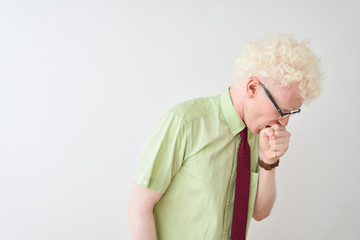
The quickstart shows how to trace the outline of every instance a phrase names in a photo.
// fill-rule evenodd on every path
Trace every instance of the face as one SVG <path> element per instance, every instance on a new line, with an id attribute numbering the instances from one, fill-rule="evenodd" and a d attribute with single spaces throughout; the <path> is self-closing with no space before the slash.
<path id="1" fill-rule="evenodd" d="M 284 126 L 288 125 L 289 116 L 279 120 L 280 114 L 274 105 L 266 94 L 264 90 L 261 86 L 258 80 L 254 79 L 250 80 L 247 86 L 247 90 L 248 100 L 244 108 L 244 120 L 249 129 L 255 134 L 259 134 L 261 130 L 272 125 L 277 124 Z M 269 89 L 272 96 L 280 108 L 283 113 L 287 113 L 296 110 L 300 108 L 302 104 L 302 99 L 298 93 L 298 89 L 297 84 L 289 88 L 282 88 L 275 85 L 273 88 Z"/>

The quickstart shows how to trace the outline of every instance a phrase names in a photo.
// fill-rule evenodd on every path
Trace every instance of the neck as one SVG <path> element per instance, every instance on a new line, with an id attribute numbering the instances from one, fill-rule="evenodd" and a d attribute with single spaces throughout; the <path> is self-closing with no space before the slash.
<path id="1" fill-rule="evenodd" d="M 243 87 L 239 84 L 235 83 L 235 84 L 231 86 L 229 91 L 231 100 L 236 112 L 242 120 L 244 122 L 245 122 L 244 115 L 245 102 L 244 100 L 245 92 Z"/>

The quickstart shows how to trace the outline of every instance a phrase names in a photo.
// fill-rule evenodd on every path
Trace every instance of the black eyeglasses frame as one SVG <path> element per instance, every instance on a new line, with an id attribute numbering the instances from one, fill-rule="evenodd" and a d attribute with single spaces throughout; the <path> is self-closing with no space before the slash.
<path id="1" fill-rule="evenodd" d="M 280 117 L 276 120 L 279 120 L 285 118 L 294 114 L 302 112 L 301 111 L 301 109 L 295 110 L 288 113 L 283 113 L 282 111 L 270 93 L 263 83 L 260 80 L 259 82 L 260 84 L 264 90 L 266 94 L 273 104 L 277 110 L 280 114 Z"/>

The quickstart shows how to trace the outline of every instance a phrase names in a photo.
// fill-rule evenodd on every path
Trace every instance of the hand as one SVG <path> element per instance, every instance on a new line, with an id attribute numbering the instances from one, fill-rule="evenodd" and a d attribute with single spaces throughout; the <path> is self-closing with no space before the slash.
<path id="1" fill-rule="evenodd" d="M 289 146 L 290 137 L 291 133 L 287 131 L 285 127 L 278 124 L 275 124 L 270 127 L 261 130 L 260 133 L 259 146 L 260 144 L 260 158 L 265 162 L 269 164 L 275 163 L 278 159 L 284 155 L 287 150 Z"/>

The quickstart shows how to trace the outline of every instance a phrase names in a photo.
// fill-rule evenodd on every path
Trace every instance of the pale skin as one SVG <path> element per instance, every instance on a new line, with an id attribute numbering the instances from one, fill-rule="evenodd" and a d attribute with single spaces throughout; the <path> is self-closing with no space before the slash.
<path id="1" fill-rule="evenodd" d="M 230 89 L 230 96 L 235 109 L 250 131 L 255 134 L 260 134 L 259 142 L 260 148 L 259 156 L 265 162 L 269 164 L 275 163 L 278 159 L 284 155 L 288 148 L 291 134 L 286 129 L 289 118 L 277 120 L 280 115 L 266 95 L 257 78 L 252 78 L 242 84 L 234 84 Z M 153 215 L 153 210 L 156 204 L 161 199 L 162 194 L 156 192 L 142 187 L 134 183 L 130 199 L 128 211 L 129 222 L 131 235 L 133 240 L 156 240 L 156 230 Z M 259 180 L 253 215 L 254 220 L 259 221 L 269 216 L 274 204 L 276 196 L 275 169 L 269 170 L 265 170 L 259 167 Z M 272 95 L 282 111 L 286 113 L 301 107 L 302 103 L 301 97 L 297 93 L 297 86 L 295 85 L 289 88 L 274 87 L 269 89 Z"/>
<path id="2" fill-rule="evenodd" d="M 290 117 L 278 120 L 277 119 L 280 115 L 260 85 L 257 78 L 252 78 L 244 84 L 235 84 L 230 89 L 230 95 L 236 111 L 247 126 L 254 134 L 260 134 L 259 144 L 260 148 L 259 156 L 265 162 L 269 164 L 275 163 L 278 159 L 284 155 L 288 148 L 291 134 L 286 129 Z M 275 201 L 276 197 L 275 168 L 269 171 L 259 167 L 259 180 L 253 215 L 254 219 L 259 221 L 269 216 Z M 290 88 L 285 88 L 275 87 L 269 90 L 277 103 L 284 113 L 299 109 L 302 104 L 302 99 L 297 92 L 297 86 L 295 85 Z"/>
<path id="3" fill-rule="evenodd" d="M 132 240 L 156 240 L 156 231 L 154 219 L 153 215 L 153 211 L 155 204 L 162 198 L 162 194 L 142 187 L 134 182 L 131 194 L 128 209 L 128 214 L 130 231 Z"/>

